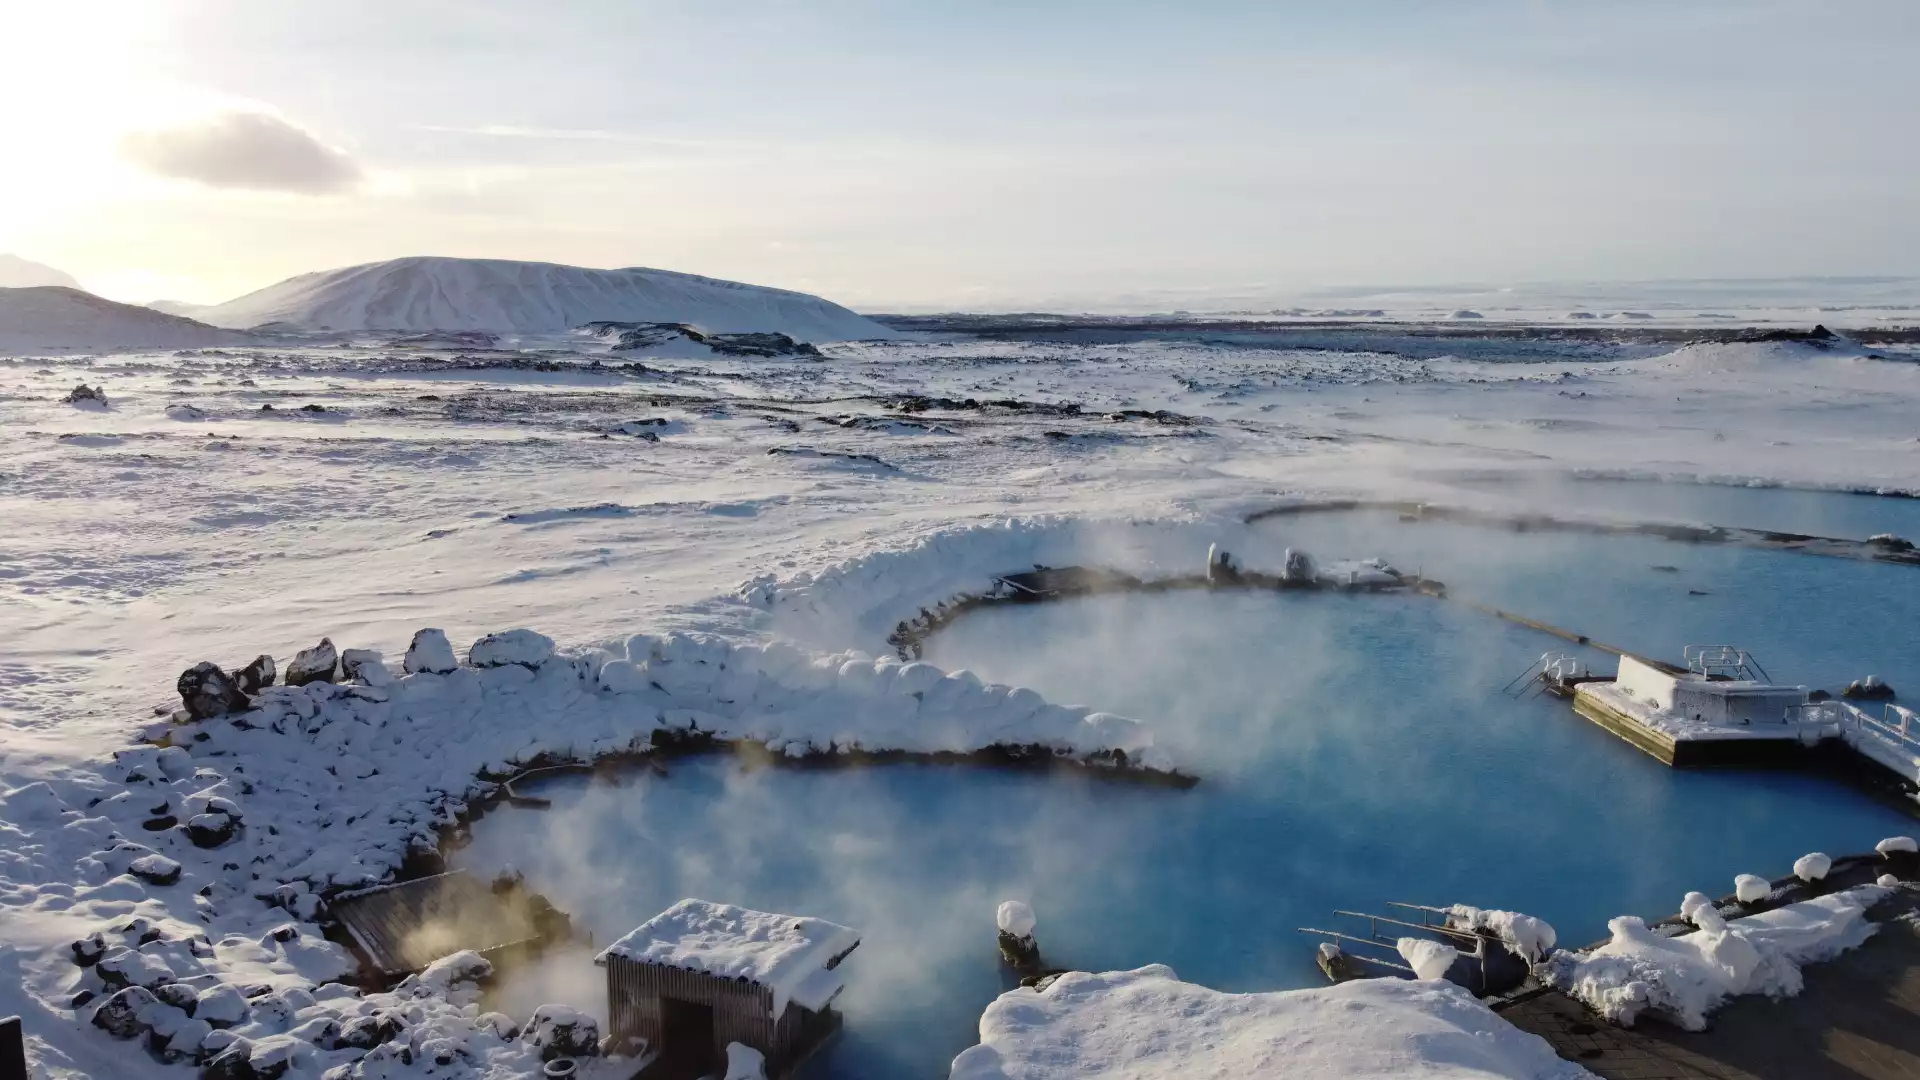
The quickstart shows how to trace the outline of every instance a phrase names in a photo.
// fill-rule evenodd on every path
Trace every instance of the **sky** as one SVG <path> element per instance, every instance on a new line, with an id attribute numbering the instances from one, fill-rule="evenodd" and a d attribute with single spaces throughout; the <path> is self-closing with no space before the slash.
<path id="1" fill-rule="evenodd" d="M 217 302 L 302 272 L 422 253 L 656 267 L 812 291 L 865 310 L 1097 307 L 1224 295 L 1293 294 L 1329 285 L 1920 274 L 1920 5 L 1910 0 L 1371 0 L 1249 3 L 1044 0 L 542 0 L 0 0 L 0 249 L 58 267 L 113 299 Z"/>

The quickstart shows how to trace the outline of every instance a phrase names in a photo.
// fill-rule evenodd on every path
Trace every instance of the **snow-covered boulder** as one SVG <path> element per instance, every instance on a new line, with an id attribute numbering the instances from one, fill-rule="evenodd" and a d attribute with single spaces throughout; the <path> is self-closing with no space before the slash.
<path id="1" fill-rule="evenodd" d="M 340 655 L 340 666 L 342 674 L 350 680 L 369 686 L 388 686 L 392 681 L 392 676 L 385 665 L 383 655 L 376 649 L 346 649 Z"/>
<path id="2" fill-rule="evenodd" d="M 444 631 L 437 628 L 423 628 L 415 633 L 403 661 L 403 669 L 408 673 L 422 673 L 447 674 L 457 669 L 459 665 L 452 646 Z"/>
<path id="3" fill-rule="evenodd" d="M 80 383 L 68 392 L 62 400 L 66 403 L 84 409 L 99 411 L 108 409 L 108 401 L 103 389 Z"/>
<path id="4" fill-rule="evenodd" d="M 172 885 L 178 881 L 183 871 L 182 864 L 161 854 L 151 853 L 135 859 L 128 865 L 127 872 L 153 885 L 162 886 Z"/>
<path id="5" fill-rule="evenodd" d="M 1756 903 L 1767 898 L 1771 894 L 1772 888 L 1771 883 L 1766 879 L 1757 875 L 1741 874 L 1735 878 L 1735 894 L 1738 901 L 1745 904 Z"/>
<path id="6" fill-rule="evenodd" d="M 1803 856 L 1793 863 L 1793 873 L 1802 881 L 1811 883 L 1823 880 L 1831 870 L 1832 859 L 1824 853 L 1815 852 Z"/>
<path id="7" fill-rule="evenodd" d="M 529 629 L 517 629 L 485 635 L 469 648 L 469 661 L 474 667 L 489 668 L 517 665 L 531 669 L 537 668 L 553 657 L 556 643 L 550 638 Z"/>
<path id="8" fill-rule="evenodd" d="M 573 1007 L 556 1004 L 547 1004 L 539 1007 L 523 1029 L 522 1040 L 539 1050 L 543 1062 L 565 1057 L 588 1057 L 598 1055 L 600 1035 L 597 1020 Z"/>

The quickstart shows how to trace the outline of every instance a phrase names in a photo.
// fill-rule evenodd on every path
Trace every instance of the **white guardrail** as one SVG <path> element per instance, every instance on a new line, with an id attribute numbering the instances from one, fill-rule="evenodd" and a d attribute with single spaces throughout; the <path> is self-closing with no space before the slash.
<path id="1" fill-rule="evenodd" d="M 1910 780 L 1920 783 L 1920 712 L 1891 703 L 1885 705 L 1878 716 L 1846 702 L 1830 700 L 1788 709 L 1788 721 L 1793 722 L 1795 712 L 1800 714 L 1800 722 L 1818 730 L 1820 737 L 1839 737 L 1857 751 Z"/>

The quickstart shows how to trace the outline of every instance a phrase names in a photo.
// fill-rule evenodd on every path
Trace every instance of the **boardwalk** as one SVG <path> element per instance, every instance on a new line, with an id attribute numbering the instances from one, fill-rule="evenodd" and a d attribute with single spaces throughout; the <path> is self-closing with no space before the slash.
<path id="1" fill-rule="evenodd" d="M 1799 997 L 1777 1001 L 1761 997 L 1740 997 L 1713 1016 L 1709 1031 L 1691 1033 L 1645 1019 L 1633 1030 L 1615 1029 L 1557 991 L 1545 993 L 1507 1007 L 1501 1014 L 1516 1026 L 1547 1038 L 1557 1052 L 1610 1080 L 1920 1080 L 1920 926 L 1909 918 L 1883 922 L 1880 932 L 1861 947 L 1832 962 L 1804 968 L 1806 988 Z"/>

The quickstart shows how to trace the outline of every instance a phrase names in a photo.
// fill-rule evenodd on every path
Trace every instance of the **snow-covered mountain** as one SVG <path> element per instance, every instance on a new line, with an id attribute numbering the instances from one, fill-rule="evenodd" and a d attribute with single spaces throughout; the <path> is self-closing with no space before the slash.
<path id="1" fill-rule="evenodd" d="M 275 322 L 305 329 L 362 330 L 484 330 L 517 333 L 555 333 L 598 320 L 687 323 L 714 333 L 779 332 L 806 341 L 891 337 L 890 329 L 814 295 L 643 267 L 605 270 L 546 263 L 433 257 L 412 257 L 298 276 L 234 300 L 190 312 L 194 317 L 219 326 L 252 327 Z"/>
<path id="2" fill-rule="evenodd" d="M 43 286 L 57 286 L 74 289 L 81 287 L 75 279 L 63 271 L 10 254 L 0 253 L 0 288 L 23 288 Z"/>
<path id="3" fill-rule="evenodd" d="M 117 303 L 71 287 L 45 286 L 0 289 L 0 353 L 48 351 L 101 351 L 131 349 L 208 347 L 248 340 L 248 335 L 142 307 Z"/>

